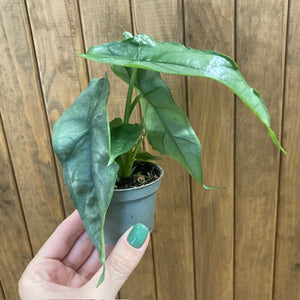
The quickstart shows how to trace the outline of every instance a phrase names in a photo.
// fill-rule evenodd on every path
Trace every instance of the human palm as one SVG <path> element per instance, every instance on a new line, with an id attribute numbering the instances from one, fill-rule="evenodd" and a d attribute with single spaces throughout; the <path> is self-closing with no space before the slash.
<path id="1" fill-rule="evenodd" d="M 106 279 L 98 289 L 96 288 L 99 277 L 102 271 L 97 249 L 94 246 L 87 234 L 77 211 L 70 215 L 56 230 L 47 241 L 27 267 L 22 276 L 19 283 L 19 291 L 21 299 L 71 299 L 93 297 L 97 300 L 97 295 L 105 295 L 107 300 L 117 293 L 119 289 L 136 266 L 143 254 L 147 246 L 147 241 L 140 249 L 136 249 L 129 245 L 126 239 L 126 233 L 120 240 L 114 250 L 115 254 L 107 259 L 107 264 Z M 126 255 L 126 259 L 128 259 L 129 266 L 114 266 L 110 268 L 111 263 L 110 260 L 114 260 L 114 264 L 118 264 L 118 258 L 122 260 L 122 255 Z M 106 245 L 106 253 L 109 255 L 113 247 Z M 117 269 L 127 267 L 125 272 Z"/>

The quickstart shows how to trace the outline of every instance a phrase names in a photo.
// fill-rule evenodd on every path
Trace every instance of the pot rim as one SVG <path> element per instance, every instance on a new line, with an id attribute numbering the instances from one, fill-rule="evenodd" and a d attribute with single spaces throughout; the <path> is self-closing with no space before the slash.
<path id="1" fill-rule="evenodd" d="M 149 162 L 150 163 L 156 166 L 160 171 L 160 176 L 155 180 L 151 182 L 141 186 L 128 188 L 122 189 L 114 189 L 114 192 L 124 192 L 132 190 L 137 190 L 148 187 L 152 185 L 153 185 L 161 180 L 164 174 L 164 172 L 163 168 L 159 165 L 155 163 Z"/>

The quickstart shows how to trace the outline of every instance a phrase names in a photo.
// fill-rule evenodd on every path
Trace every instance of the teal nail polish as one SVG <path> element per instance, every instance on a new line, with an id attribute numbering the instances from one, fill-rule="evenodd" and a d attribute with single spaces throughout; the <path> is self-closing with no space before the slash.
<path id="1" fill-rule="evenodd" d="M 132 246 L 135 248 L 140 248 L 144 243 L 148 235 L 148 231 L 149 232 L 146 226 L 140 223 L 137 223 L 132 229 L 129 234 L 127 240 L 131 246 Z"/>

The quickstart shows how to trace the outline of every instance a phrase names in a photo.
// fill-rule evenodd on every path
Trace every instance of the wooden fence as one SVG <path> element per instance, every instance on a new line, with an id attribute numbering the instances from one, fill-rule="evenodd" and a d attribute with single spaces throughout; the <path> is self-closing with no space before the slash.
<path id="1" fill-rule="evenodd" d="M 155 226 L 150 245 L 142 262 L 120 292 L 120 298 L 141 299 L 265 300 L 300 300 L 300 101 L 300 0 L 211 0 L 156 1 L 146 0 L 0 0 L 0 246 L 0 299 L 18 299 L 17 282 L 28 262 L 60 222 L 74 210 L 61 175 L 61 169 L 51 147 L 51 132 L 53 124 L 87 84 L 89 78 L 102 77 L 107 69 L 109 78 L 112 74 L 105 65 L 87 62 L 76 56 L 74 51 L 83 52 L 90 46 L 113 40 L 120 40 L 125 30 L 135 33 L 146 33 L 158 40 L 174 40 L 199 49 L 214 49 L 234 57 L 249 84 L 259 90 L 270 112 L 272 125 L 288 154 L 284 157 L 272 143 L 264 127 L 251 112 L 228 90 L 216 82 L 198 78 L 165 77 L 171 88 L 176 101 L 188 114 L 203 147 L 203 164 L 205 184 L 225 186 L 224 190 L 204 191 L 173 161 L 165 159 L 162 164 L 165 174 L 157 202 Z M 125 96 L 123 85 L 112 79 L 111 85 L 115 86 L 110 98 L 111 118 L 119 112 Z"/>

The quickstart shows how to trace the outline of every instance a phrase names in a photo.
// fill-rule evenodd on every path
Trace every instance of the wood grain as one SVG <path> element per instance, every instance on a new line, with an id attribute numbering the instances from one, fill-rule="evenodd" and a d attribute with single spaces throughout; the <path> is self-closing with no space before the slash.
<path id="1" fill-rule="evenodd" d="M 38 250 L 42 244 L 63 218 L 63 210 L 54 167 L 54 163 L 47 123 L 44 110 L 43 100 L 41 95 L 39 81 L 36 70 L 35 60 L 27 14 L 23 1 L 2 1 L 0 8 L 0 37 L 1 41 L 0 50 L 1 62 L 0 82 L 1 86 L 0 95 L 0 106 L 12 162 L 29 233 L 31 243 L 34 253 Z"/>
<path id="2" fill-rule="evenodd" d="M 86 0 L 88 1 L 80 1 L 80 7 L 86 52 L 89 47 L 116 40 L 122 40 L 124 31 L 132 31 L 130 7 L 130 3 L 126 0 L 121 2 L 116 0 L 107 1 Z M 111 89 L 110 94 L 108 107 L 109 115 L 111 120 L 117 117 L 123 116 L 127 91 L 127 85 L 112 72 L 109 65 L 90 61 L 87 61 L 90 78 L 104 78 L 106 71 L 109 80 Z M 134 115 L 133 120 L 137 120 L 139 115 L 138 111 Z"/>
<path id="3" fill-rule="evenodd" d="M 29 237 L 27 233 L 26 226 L 20 203 L 20 199 L 15 179 L 14 172 L 9 153 L 7 142 L 5 136 L 4 129 L 2 125 L 1 114 L 0 116 L 0 168 L 1 172 L 0 181 L 0 246 L 0 267 L 1 273 L 0 275 L 1 285 L 0 289 L 3 290 L 3 300 L 5 295 L 6 299 L 18 299 L 17 282 L 26 266 L 32 257 L 32 254 Z"/>
<path id="4" fill-rule="evenodd" d="M 250 111 L 238 102 L 236 113 L 236 155 L 235 168 L 236 172 L 235 191 L 236 196 L 235 203 L 235 295 L 236 299 L 272 299 L 272 288 L 275 247 L 276 218 L 278 195 L 279 161 L 279 151 L 272 143 L 264 126 L 252 115 Z M 272 127 L 280 139 L 281 126 L 284 60 L 285 47 L 284 43 L 286 31 L 286 1 L 277 0 L 253 1 L 244 0 L 237 2 L 237 14 L 236 37 L 237 61 L 248 83 L 260 92 L 271 114 Z"/>
<path id="5" fill-rule="evenodd" d="M 4 292 L 3 284 L 2 283 L 0 279 L 0 295 L 1 299 L 5 299 L 6 298 Z"/>
<path id="6" fill-rule="evenodd" d="M 70 106 L 80 93 L 87 85 L 87 73 L 85 61 L 76 55 L 74 51 L 83 52 L 83 45 L 81 28 L 77 3 L 76 1 L 38 1 L 27 0 L 28 9 L 36 56 L 45 104 L 50 129 L 52 129 L 53 124 L 66 109 Z M 70 198 L 69 193 L 63 179 L 62 170 L 59 162 L 56 160 L 65 211 L 68 216 L 74 210 L 74 206 Z"/>
<path id="7" fill-rule="evenodd" d="M 300 152 L 299 148 L 300 134 L 300 90 L 299 86 L 300 78 L 300 60 L 299 56 L 300 42 L 299 34 L 300 26 L 299 16 L 300 10 L 300 3 L 296 1 L 290 1 L 289 14 L 289 28 L 287 42 L 286 77 L 284 104 L 283 129 L 283 144 L 287 151 L 288 155 L 281 158 L 280 191 L 280 197 L 278 209 L 277 243 L 275 264 L 274 293 L 274 299 L 279 300 L 289 299 L 294 300 L 299 299 L 300 291 L 300 197 Z"/>
<path id="8" fill-rule="evenodd" d="M 89 78 L 104 76 L 106 70 L 113 90 L 109 102 L 110 119 L 122 115 L 127 89 L 104 64 L 90 63 L 75 55 L 75 51 L 84 52 L 90 46 L 114 40 L 121 40 L 123 31 L 151 34 L 156 40 L 174 40 L 183 42 L 189 47 L 214 49 L 236 57 L 240 68 L 249 84 L 259 90 L 270 112 L 273 129 L 281 140 L 289 155 L 282 157 L 272 143 L 264 127 L 250 111 L 236 99 L 236 112 L 232 93 L 216 82 L 197 78 L 184 79 L 176 76 L 164 76 L 172 91 L 176 102 L 187 112 L 202 144 L 204 180 L 207 185 L 226 186 L 225 190 L 207 191 L 200 188 L 177 163 L 165 157 L 162 163 L 165 173 L 157 201 L 154 230 L 151 243 L 141 263 L 120 291 L 120 298 L 141 299 L 189 299 L 298 300 L 300 292 L 299 193 L 300 162 L 299 143 L 300 137 L 299 74 L 300 64 L 299 56 L 300 4 L 295 0 L 265 0 L 215 1 L 193 0 L 180 1 L 112 0 L 66 0 L 62 1 L 2 0 L 0 7 L 0 208 L 0 299 L 18 299 L 17 282 L 27 263 L 64 217 L 74 209 L 63 181 L 60 166 L 56 162 L 51 145 L 51 128 L 56 120 L 86 86 Z M 139 111 L 135 112 L 133 121 L 139 120 Z"/>
<path id="9" fill-rule="evenodd" d="M 194 257 L 196 281 L 196 299 L 233 299 L 233 231 L 234 227 L 233 210 L 234 205 L 233 198 L 234 171 L 233 167 L 234 151 L 234 94 L 227 89 L 214 81 L 196 78 L 188 78 L 188 103 L 191 122 L 202 144 L 202 162 L 205 184 L 215 186 L 225 187 L 225 189 L 208 191 L 199 186 L 196 181 L 192 181 L 193 218 L 195 259 Z M 185 14 L 186 46 L 201 49 L 213 49 L 233 57 L 234 53 L 234 1 L 185 1 Z"/>
<path id="10" fill-rule="evenodd" d="M 152 235 L 157 291 L 157 299 L 194 299 L 194 283 L 193 260 L 192 233 L 190 193 L 189 177 L 179 164 L 170 159 L 164 157 L 163 161 L 158 163 L 163 167 L 165 174 L 158 195 L 155 216 L 155 220 L 154 231 Z M 182 6 L 179 1 L 132 1 L 132 9 L 134 33 L 145 33 L 160 41 L 172 40 L 180 42 L 183 42 L 183 23 Z M 173 76 L 163 76 L 167 82 L 177 104 L 186 110 L 186 88 L 184 78 Z"/>

